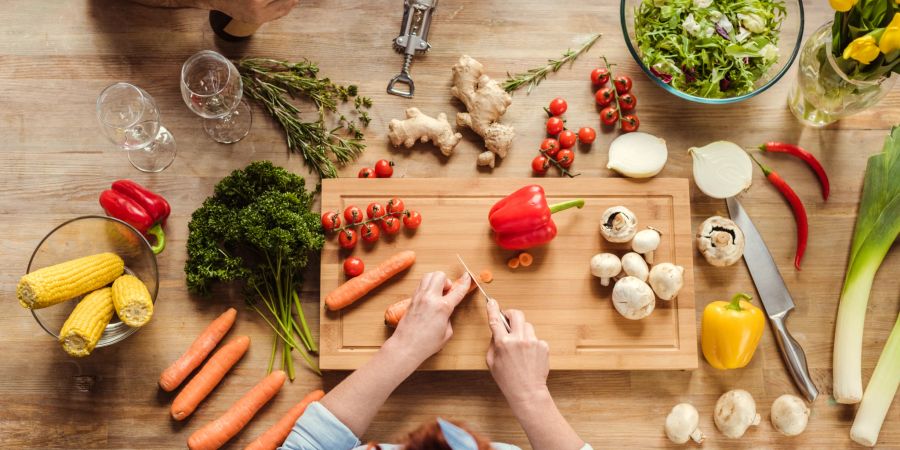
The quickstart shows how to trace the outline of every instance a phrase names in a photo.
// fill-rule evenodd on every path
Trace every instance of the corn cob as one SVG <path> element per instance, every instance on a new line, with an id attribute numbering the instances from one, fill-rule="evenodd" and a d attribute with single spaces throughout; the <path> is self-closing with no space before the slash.
<path id="1" fill-rule="evenodd" d="M 54 305 L 61 302 L 72 299 L 105 286 L 114 281 L 124 270 L 124 261 L 114 253 L 101 253 L 84 257 L 39 269 L 23 276 L 20 280 L 17 287 L 17 296 L 22 306 L 31 309 L 38 309 Z"/>
<path id="2" fill-rule="evenodd" d="M 112 296 L 112 290 L 108 288 L 103 288 L 92 292 L 84 297 L 76 306 L 65 322 L 60 332 L 59 341 L 65 351 L 71 356 L 82 357 L 89 355 L 97 344 L 112 316 L 114 310 Z"/>
<path id="3" fill-rule="evenodd" d="M 147 323 L 151 318 L 153 313 L 153 304 L 148 290 L 145 284 L 135 276 L 126 274 L 121 276 L 115 280 L 112 286 L 112 296 L 115 309 L 120 320 L 130 327 L 140 327 Z"/>

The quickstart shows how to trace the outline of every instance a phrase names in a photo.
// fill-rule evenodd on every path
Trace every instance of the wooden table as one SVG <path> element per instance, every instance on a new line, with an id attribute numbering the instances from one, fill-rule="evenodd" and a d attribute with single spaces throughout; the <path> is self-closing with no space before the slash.
<path id="1" fill-rule="evenodd" d="M 323 74 L 343 83 L 355 83 L 375 101 L 365 156 L 341 172 L 345 177 L 383 157 L 396 160 L 396 175 L 446 177 L 529 176 L 533 150 L 543 136 L 543 105 L 560 94 L 568 99 L 570 125 L 598 125 L 587 76 L 603 53 L 634 79 L 643 129 L 668 140 L 671 158 L 660 177 L 689 177 L 691 163 L 686 148 L 725 138 L 749 147 L 769 138 L 798 142 L 817 153 L 832 175 L 832 198 L 823 205 L 816 182 L 803 163 L 787 158 L 768 158 L 805 198 L 810 215 L 811 242 L 802 273 L 791 269 L 795 228 L 786 204 L 758 173 L 744 203 L 766 239 L 798 304 L 789 326 L 808 354 L 810 369 L 821 391 L 805 435 L 791 439 L 778 436 L 767 420 L 770 403 L 782 393 L 795 393 L 768 330 L 752 363 L 742 371 L 718 372 L 701 360 L 699 370 L 663 372 L 553 372 L 548 383 L 560 408 L 583 438 L 600 448 L 668 446 L 661 428 L 669 407 L 688 400 L 701 410 L 701 426 L 711 437 L 704 447 L 831 448 L 851 446 L 848 435 L 854 409 L 831 401 L 831 355 L 835 312 L 845 268 L 866 157 L 879 150 L 890 124 L 900 123 L 900 94 L 893 92 L 877 108 L 818 131 L 801 126 L 784 106 L 794 71 L 768 92 L 736 106 L 703 106 L 680 101 L 651 84 L 627 54 L 619 26 L 617 1 L 441 1 L 430 36 L 435 48 L 413 64 L 417 99 L 410 101 L 384 94 L 385 83 L 402 65 L 389 43 L 399 30 L 400 1 L 307 0 L 287 18 L 266 26 L 245 47 L 216 43 L 202 11 L 150 9 L 125 2 L 94 0 L 51 2 L 11 0 L 5 4 L 0 42 L 0 123 L 3 169 L 0 178 L 0 346 L 5 360 L 0 365 L 0 448 L 179 448 L 191 431 L 220 413 L 263 375 L 271 343 L 269 330 L 255 314 L 242 308 L 233 334 L 249 334 L 255 342 L 246 357 L 188 423 L 175 423 L 167 416 L 171 395 L 160 393 L 155 385 L 159 371 L 181 352 L 208 322 L 228 306 L 243 306 L 240 293 L 221 290 L 206 300 L 187 295 L 182 271 L 188 219 L 221 177 L 253 160 L 269 159 L 306 175 L 301 158 L 287 153 L 280 130 L 256 107 L 252 134 L 234 146 L 215 144 L 208 139 L 179 96 L 178 75 L 183 60 L 200 49 L 213 48 L 232 56 L 248 55 L 317 61 Z M 14 287 L 39 239 L 54 226 L 74 216 L 98 213 L 97 193 L 120 177 L 129 177 L 164 193 L 173 203 L 168 250 L 160 256 L 161 292 L 154 321 L 125 342 L 81 360 L 70 359 L 15 301 Z M 480 60 L 496 78 L 537 65 L 596 32 L 605 33 L 589 55 L 551 77 L 529 96 L 519 91 L 505 120 L 517 127 L 516 149 L 492 174 L 474 167 L 481 140 L 468 131 L 453 157 L 445 161 L 430 146 L 394 151 L 386 139 L 386 123 L 412 104 L 430 113 L 458 111 L 460 106 L 449 96 L 450 66 L 464 52 Z M 417 373 L 400 387 L 381 410 L 365 439 L 389 439 L 436 415 L 463 420 L 496 440 L 528 445 L 488 372 Z M 93 113 L 96 96 L 104 86 L 123 79 L 143 87 L 158 100 L 164 123 L 176 136 L 179 154 L 172 168 L 155 175 L 140 174 L 102 136 Z M 869 306 L 863 353 L 864 378 L 868 378 L 898 312 L 900 252 L 893 251 L 880 270 Z M 765 422 L 739 442 L 726 441 L 711 424 L 716 397 L 730 388 L 747 388 L 755 397 Z M 233 442 L 233 449 L 247 444 L 310 389 L 335 386 L 347 373 L 328 373 L 322 378 L 303 371 Z M 707 302 L 754 289 L 744 264 L 717 270 L 696 257 L 697 311 Z M 611 134 L 603 133 L 590 153 L 579 153 L 576 166 L 586 177 L 614 176 L 604 168 Z M 694 227 L 709 215 L 726 213 L 725 204 L 692 190 Z M 900 407 L 893 405 L 879 440 L 884 448 L 900 448 Z M 828 19 L 827 2 L 807 2 L 807 33 Z M 303 295 L 308 315 L 315 323 L 318 273 L 311 271 Z"/>

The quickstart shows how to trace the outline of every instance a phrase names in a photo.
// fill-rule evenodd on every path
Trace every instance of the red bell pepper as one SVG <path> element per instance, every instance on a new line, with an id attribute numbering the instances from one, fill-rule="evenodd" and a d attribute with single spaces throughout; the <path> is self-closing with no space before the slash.
<path id="1" fill-rule="evenodd" d="M 125 180 L 113 184 L 113 189 L 105 190 L 100 194 L 99 201 L 107 215 L 121 220 L 129 224 L 146 236 L 151 236 L 155 238 L 155 244 L 151 244 L 151 248 L 154 254 L 159 254 L 164 250 L 166 242 L 162 226 L 169 214 L 170 210 L 169 204 L 161 197 L 145 189 L 136 183 Z"/>
<path id="2" fill-rule="evenodd" d="M 119 180 L 112 183 L 111 189 L 130 198 L 144 208 L 148 214 L 152 217 L 154 222 L 164 225 L 170 213 L 171 209 L 169 203 L 161 196 L 147 189 L 141 185 L 131 180 Z"/>
<path id="3" fill-rule="evenodd" d="M 568 201 L 553 205 L 548 205 L 543 188 L 538 185 L 530 185 L 522 188 L 496 203 L 489 212 L 489 220 L 491 227 L 495 234 L 495 240 L 503 249 L 516 250 L 526 249 L 550 242 L 557 235 L 557 228 L 552 219 L 552 214 L 573 207 L 581 208 L 585 205 L 582 199 Z"/>

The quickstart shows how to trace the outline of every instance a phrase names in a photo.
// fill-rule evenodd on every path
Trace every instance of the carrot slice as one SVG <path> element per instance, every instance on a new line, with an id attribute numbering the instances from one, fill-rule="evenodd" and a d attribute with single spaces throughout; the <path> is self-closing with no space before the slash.
<path id="1" fill-rule="evenodd" d="M 480 280 L 485 283 L 489 283 L 493 280 L 493 276 L 492 272 L 488 269 L 485 269 L 480 272 L 479 277 Z"/>
<path id="2" fill-rule="evenodd" d="M 200 370 L 181 391 L 172 403 L 171 414 L 175 420 L 183 420 L 195 411 L 198 406 L 221 381 L 230 369 L 243 357 L 250 345 L 250 338 L 246 336 L 239 336 L 226 344 L 213 354 Z"/>
<path id="3" fill-rule="evenodd" d="M 413 265 L 416 258 L 415 251 L 403 251 L 392 256 L 373 269 L 347 281 L 326 296 L 324 301 L 327 308 L 332 311 L 341 309 L 353 303 L 394 276 Z"/>
<path id="4" fill-rule="evenodd" d="M 520 259 L 517 257 L 511 257 L 507 262 L 507 266 L 511 269 L 515 269 L 519 267 L 520 265 Z"/>
<path id="5" fill-rule="evenodd" d="M 281 445 L 287 438 L 295 423 L 302 415 L 308 405 L 321 399 L 326 394 L 321 390 L 315 390 L 306 395 L 298 404 L 293 407 L 275 424 L 245 448 L 244 450 L 274 450 Z"/>
<path id="6" fill-rule="evenodd" d="M 209 325 L 194 341 L 181 357 L 161 373 L 158 385 L 165 391 L 172 391 L 182 383 L 193 370 L 197 368 L 231 328 L 235 320 L 237 312 L 235 308 L 229 308 Z"/>
<path id="7" fill-rule="evenodd" d="M 530 266 L 533 262 L 534 258 L 531 254 L 527 252 L 523 252 L 518 256 L 518 260 L 521 265 L 521 266 L 526 267 Z"/>

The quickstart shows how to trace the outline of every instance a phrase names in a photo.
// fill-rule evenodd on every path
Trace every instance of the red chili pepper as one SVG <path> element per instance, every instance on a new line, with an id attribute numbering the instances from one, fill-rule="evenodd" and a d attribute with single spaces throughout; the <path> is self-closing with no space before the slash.
<path id="1" fill-rule="evenodd" d="M 171 209 L 169 203 L 161 196 L 147 189 L 141 185 L 131 180 L 119 180 L 112 183 L 112 190 L 116 191 L 132 199 L 146 210 L 156 223 L 164 224 L 170 213 Z"/>
<path id="2" fill-rule="evenodd" d="M 165 248 L 165 236 L 160 223 L 155 222 L 152 216 L 137 202 L 133 199 L 119 192 L 110 189 L 102 192 L 99 198 L 100 205 L 109 216 L 119 219 L 129 224 L 145 235 L 150 235 L 156 237 L 156 244 L 151 247 L 155 255 L 159 253 Z"/>
<path id="3" fill-rule="evenodd" d="M 497 242 L 502 248 L 514 250 L 526 249 L 549 242 L 557 235 L 557 229 L 551 217 L 553 213 L 574 207 L 581 208 L 584 204 L 583 199 L 573 200 L 549 206 L 543 188 L 538 185 L 529 185 L 518 190 L 496 203 L 489 212 L 489 221 Z"/>
<path id="4" fill-rule="evenodd" d="M 809 152 L 798 146 L 781 142 L 772 141 L 765 143 L 759 147 L 763 151 L 789 154 L 797 157 L 804 161 L 815 173 L 818 178 L 821 185 L 823 198 L 827 201 L 830 191 L 830 185 L 828 177 L 821 163 Z"/>
<path id="5" fill-rule="evenodd" d="M 800 265 L 807 245 L 808 235 L 808 220 L 805 208 L 800 198 L 795 192 L 779 174 L 761 163 L 754 157 L 750 155 L 756 164 L 760 167 L 767 178 L 780 192 L 784 198 L 788 201 L 792 209 L 797 227 L 797 246 L 794 264 L 797 270 L 800 270 Z"/>

